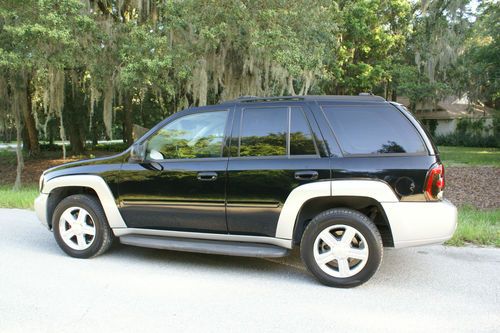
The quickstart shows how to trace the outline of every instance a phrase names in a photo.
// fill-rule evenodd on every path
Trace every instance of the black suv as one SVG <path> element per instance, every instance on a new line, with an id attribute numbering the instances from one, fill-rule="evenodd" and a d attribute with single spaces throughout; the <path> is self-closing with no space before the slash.
<path id="1" fill-rule="evenodd" d="M 58 244 L 70 257 L 87 258 L 104 253 L 116 237 L 123 244 L 173 250 L 255 257 L 285 257 L 293 247 L 299 246 L 303 262 L 319 281 L 330 286 L 351 287 L 367 281 L 376 271 L 381 263 L 384 247 L 403 247 L 444 242 L 452 236 L 456 226 L 456 207 L 442 199 L 444 172 L 437 150 L 422 127 L 404 107 L 375 96 L 293 96 L 268 98 L 247 97 L 211 106 L 192 108 L 177 113 L 158 124 L 124 152 L 114 156 L 65 164 L 45 171 L 40 180 L 40 195 L 35 202 L 37 216 L 54 234 Z"/>

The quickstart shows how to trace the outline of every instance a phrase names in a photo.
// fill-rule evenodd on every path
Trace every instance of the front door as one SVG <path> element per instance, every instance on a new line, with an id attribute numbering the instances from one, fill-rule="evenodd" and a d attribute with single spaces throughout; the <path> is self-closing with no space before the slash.
<path id="1" fill-rule="evenodd" d="M 283 205 L 291 191 L 301 185 L 318 180 L 330 178 L 329 158 L 318 143 L 321 139 L 313 133 L 317 133 L 315 120 L 303 104 L 278 105 L 275 103 L 267 105 L 241 107 L 235 114 L 230 150 L 231 154 L 228 165 L 227 208 L 228 233 L 267 236 L 275 236 L 278 221 Z"/>
<path id="2" fill-rule="evenodd" d="M 227 157 L 223 157 L 224 140 L 228 127 L 230 110 L 208 110 L 184 113 L 170 121 L 147 140 L 146 157 L 144 163 L 124 163 L 120 176 L 119 193 L 120 211 L 128 227 L 139 228 L 223 233 L 227 232 L 225 213 L 225 196 Z"/>

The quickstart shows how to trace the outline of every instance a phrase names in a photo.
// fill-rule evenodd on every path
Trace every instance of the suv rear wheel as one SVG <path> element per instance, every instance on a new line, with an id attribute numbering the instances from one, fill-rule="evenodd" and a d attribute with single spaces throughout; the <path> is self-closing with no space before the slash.
<path id="1" fill-rule="evenodd" d="M 62 200 L 57 206 L 54 212 L 52 223 L 54 235 L 57 242 L 61 249 L 69 255 L 78 258 L 90 258 L 101 254 L 108 250 L 112 243 L 114 237 L 108 223 L 104 212 L 98 200 L 92 196 L 79 194 L 70 196 Z"/>
<path id="2" fill-rule="evenodd" d="M 308 270 L 323 284 L 336 287 L 355 287 L 367 281 L 377 270 L 382 260 L 383 252 L 382 240 L 379 232 L 374 223 L 366 215 L 351 209 L 341 208 L 326 211 L 315 217 L 306 228 L 302 237 L 301 246 L 301 257 Z"/>

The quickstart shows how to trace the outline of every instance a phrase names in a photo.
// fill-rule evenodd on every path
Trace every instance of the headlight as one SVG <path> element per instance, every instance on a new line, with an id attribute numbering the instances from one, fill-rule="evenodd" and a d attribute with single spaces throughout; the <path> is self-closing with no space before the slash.
<path id="1" fill-rule="evenodd" d="M 42 191 L 44 184 L 44 177 L 43 173 L 40 177 L 39 182 L 39 192 L 43 192 Z"/>

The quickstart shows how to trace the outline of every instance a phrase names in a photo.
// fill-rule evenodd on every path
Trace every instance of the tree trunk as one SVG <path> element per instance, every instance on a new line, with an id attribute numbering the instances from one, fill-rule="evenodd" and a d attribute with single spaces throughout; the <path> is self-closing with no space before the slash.
<path id="1" fill-rule="evenodd" d="M 69 129 L 68 138 L 70 143 L 71 149 L 71 153 L 75 155 L 79 155 L 83 153 L 85 149 L 84 144 L 84 139 L 81 134 L 80 129 L 77 123 L 71 122 L 72 123 L 68 125 L 70 126 L 65 126 Z"/>
<path id="2" fill-rule="evenodd" d="M 130 95 L 126 94 L 124 99 L 123 112 L 123 140 L 126 144 L 131 145 L 133 142 L 133 133 L 132 104 L 132 100 Z"/>
<path id="3" fill-rule="evenodd" d="M 12 190 L 19 190 L 21 187 L 21 181 L 22 171 L 24 167 L 24 162 L 21 144 L 22 140 L 22 126 L 21 117 L 22 113 L 21 109 L 22 109 L 26 101 L 25 96 L 26 91 L 23 86 L 19 76 L 15 77 L 11 85 L 11 109 L 14 116 L 16 128 L 16 142 L 17 140 L 16 151 L 17 160 L 16 179 Z"/>
<path id="4" fill-rule="evenodd" d="M 97 146 L 98 142 L 98 135 L 97 128 L 98 124 L 96 118 L 97 117 L 93 117 L 91 121 L 92 121 L 91 126 L 91 135 L 92 145 L 93 147 Z"/>
<path id="5" fill-rule="evenodd" d="M 21 130 L 22 144 L 23 142 L 22 147 L 23 151 L 29 154 L 30 154 L 31 148 L 28 132 L 26 125 L 23 121 L 21 121 L 22 131 Z"/>
<path id="6" fill-rule="evenodd" d="M 54 145 L 55 138 L 57 134 L 56 133 L 56 127 L 57 127 L 55 118 L 52 118 L 48 121 L 47 126 L 47 132 L 49 143 L 50 146 Z"/>
<path id="7" fill-rule="evenodd" d="M 25 100 L 26 106 L 22 108 L 23 113 L 23 117 L 25 126 L 27 139 L 29 142 L 28 152 L 29 150 L 30 155 L 38 155 L 40 152 L 40 148 L 38 138 L 38 134 L 34 117 L 32 113 L 32 96 L 30 86 L 30 79 L 26 76 L 24 77 L 26 86 L 25 89 Z"/>
<path id="8" fill-rule="evenodd" d="M 392 95 L 391 100 L 393 101 L 397 101 L 397 94 L 396 89 L 392 89 Z"/>
<path id="9" fill-rule="evenodd" d="M 67 130 L 68 128 L 68 137 L 70 144 L 72 154 L 79 155 L 83 153 L 85 149 L 85 143 L 86 119 L 87 109 L 85 104 L 84 95 L 80 89 L 79 90 L 78 82 L 73 82 L 73 77 L 65 81 L 65 88 L 64 125 Z"/>
<path id="10" fill-rule="evenodd" d="M 22 171 L 24 167 L 24 161 L 22 153 L 21 140 L 22 140 L 21 135 L 21 116 L 18 108 L 15 108 L 14 114 L 16 126 L 17 139 L 16 152 L 17 159 L 16 178 L 13 188 L 13 190 L 19 190 L 21 187 L 22 183 L 21 179 L 22 173 Z"/>

